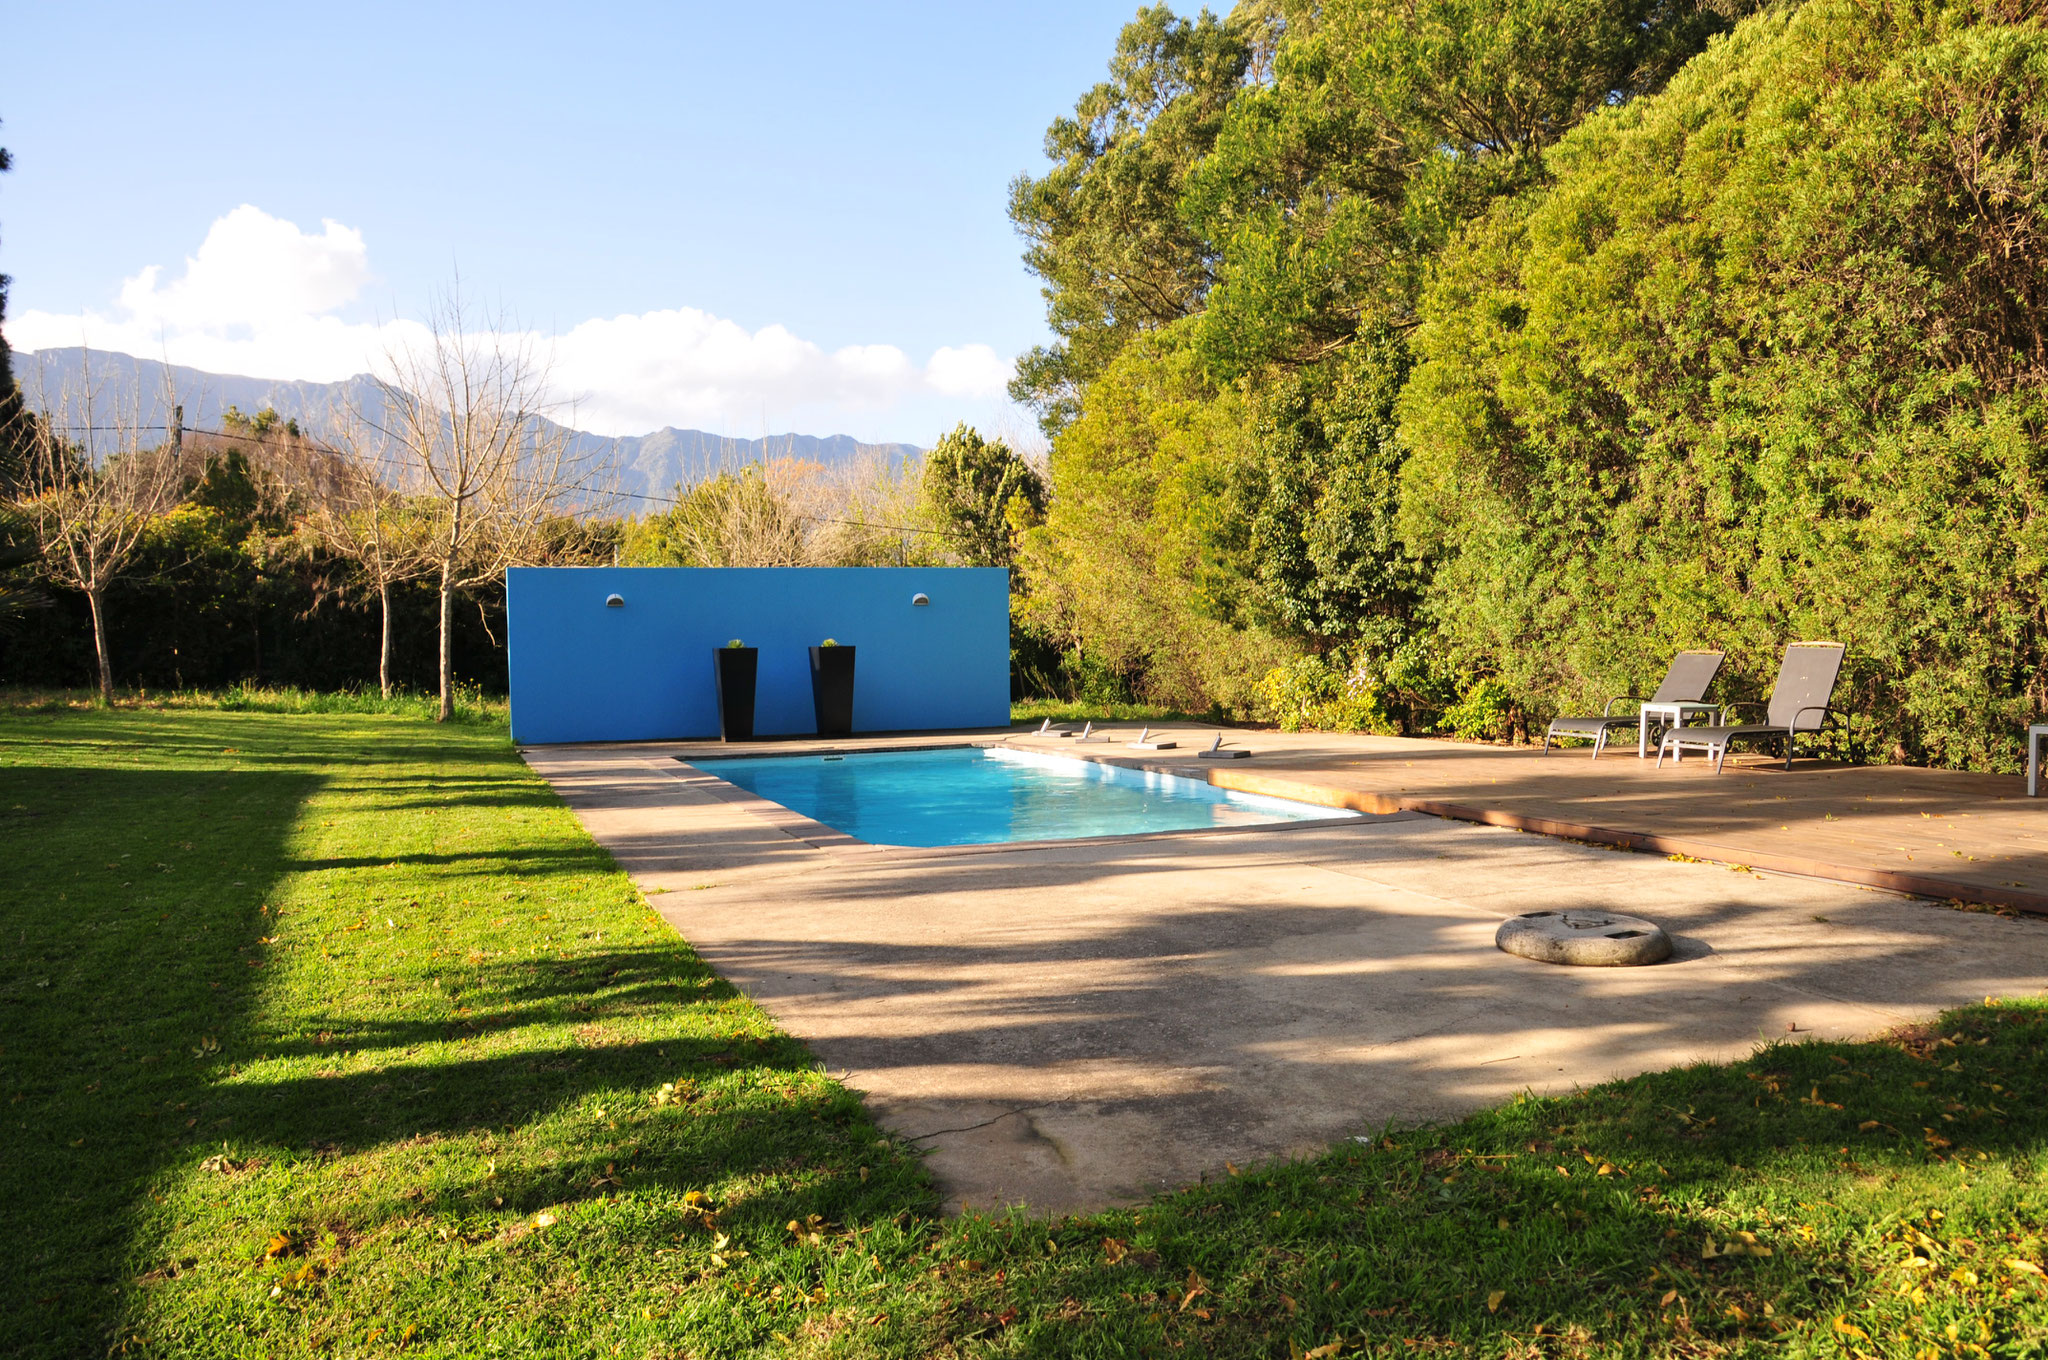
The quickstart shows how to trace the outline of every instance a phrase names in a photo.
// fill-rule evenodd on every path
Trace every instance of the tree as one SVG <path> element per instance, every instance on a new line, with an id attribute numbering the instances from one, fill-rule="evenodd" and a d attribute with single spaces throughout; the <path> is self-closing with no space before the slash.
<path id="1" fill-rule="evenodd" d="M 152 523 L 180 500 L 184 479 L 179 457 L 160 443 L 146 446 L 140 394 L 126 407 L 102 401 L 92 384 L 89 363 L 76 390 L 38 398 L 45 415 L 33 423 L 26 473 L 27 494 L 20 507 L 34 531 L 43 572 L 56 584 L 81 591 L 88 601 L 97 663 L 97 685 L 101 705 L 111 706 L 113 685 L 106 618 L 107 589 L 126 573 Z M 75 444 L 64 436 L 73 432 L 83 437 Z"/>
<path id="2" fill-rule="evenodd" d="M 400 484 L 417 486 L 432 510 L 429 562 L 439 584 L 439 720 L 454 716 L 452 604 L 456 593 L 499 578 L 507 567 L 544 561 L 550 540 L 547 529 L 560 514 L 601 497 L 601 461 L 573 445 L 568 430 L 547 418 L 555 408 L 549 387 L 550 370 L 532 335 L 507 329 L 501 316 L 471 313 L 456 284 L 437 304 L 413 340 L 401 342 L 385 354 L 384 371 L 375 378 L 382 407 L 355 413 L 399 460 Z"/>
<path id="3" fill-rule="evenodd" d="M 390 439 L 351 410 L 336 411 L 327 423 L 325 449 L 306 452 L 286 465 L 286 476 L 305 509 L 305 526 L 326 550 L 352 563 L 366 585 L 376 593 L 380 615 L 378 675 L 381 694 L 391 697 L 393 588 L 425 575 L 434 564 L 438 539 L 434 517 L 422 501 L 418 485 L 393 487 L 385 481 L 413 468 L 394 452 Z"/>
<path id="4" fill-rule="evenodd" d="M 48 606 L 49 597 L 36 587 L 33 579 L 40 560 L 33 527 L 27 515 L 15 506 L 0 501 L 0 627 L 33 609 Z"/>
<path id="5" fill-rule="evenodd" d="M 17 494 L 25 481 L 31 451 L 35 444 L 34 417 L 25 406 L 13 368 L 12 352 L 3 332 L 11 277 L 0 273 L 0 500 Z M 11 153 L 0 146 L 0 172 L 11 170 Z"/>
<path id="6" fill-rule="evenodd" d="M 632 565 L 716 567 L 760 567 L 809 565 L 810 551 L 805 520 L 790 506 L 789 483 L 802 475 L 803 467 L 780 460 L 768 467 L 750 463 L 735 469 L 726 468 L 687 487 L 676 486 L 674 506 L 637 524 L 627 556 Z"/>
<path id="7" fill-rule="evenodd" d="M 1058 339 L 1021 357 L 1011 391 L 1016 399 L 1036 407 L 1049 434 L 1072 422 L 1084 387 L 1133 336 L 1197 312 L 1212 280 L 1213 247 L 1181 220 L 1180 199 L 1184 179 L 1214 144 L 1226 106 L 1254 68 L 1260 42 L 1273 32 L 1269 3 L 1241 4 L 1227 23 L 1204 11 L 1192 20 L 1179 19 L 1164 3 L 1143 8 L 1119 35 L 1109 81 L 1096 85 L 1077 102 L 1073 116 L 1056 119 L 1045 136 L 1045 154 L 1054 166 L 1041 177 L 1018 176 L 1010 188 L 1010 217 L 1027 244 L 1026 266 L 1043 279 L 1049 325 Z"/>
<path id="8" fill-rule="evenodd" d="M 920 501 L 927 517 L 944 536 L 949 552 L 967 566 L 1010 566 L 1014 556 L 1014 539 L 1018 529 L 1036 524 L 1044 518 L 1047 499 L 1044 478 L 1002 441 L 985 441 L 977 431 L 962 422 L 925 455 L 920 482 Z"/>

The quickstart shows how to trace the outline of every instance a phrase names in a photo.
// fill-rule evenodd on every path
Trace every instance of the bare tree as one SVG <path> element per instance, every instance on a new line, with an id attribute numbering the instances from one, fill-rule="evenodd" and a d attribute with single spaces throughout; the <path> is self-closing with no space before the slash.
<path id="1" fill-rule="evenodd" d="M 564 427 L 551 421 L 550 364 L 532 334 L 510 330 L 499 315 L 471 316 L 457 283 L 434 307 L 416 339 L 387 351 L 384 372 L 377 377 L 383 408 L 367 419 L 402 463 L 401 479 L 417 486 L 432 509 L 428 570 L 439 577 L 439 718 L 453 717 L 452 635 L 454 594 L 498 578 L 508 566 L 537 563 L 548 554 L 550 521 L 592 506 L 604 468 L 598 456 L 581 450 Z"/>
<path id="2" fill-rule="evenodd" d="M 151 523 L 180 501 L 184 483 L 179 452 L 164 439 L 146 442 L 146 436 L 161 427 L 145 419 L 140 389 L 126 401 L 103 400 L 91 377 L 89 358 L 77 383 L 56 394 L 40 393 L 41 418 L 32 425 L 27 457 L 26 494 L 19 505 L 34 532 L 43 572 L 57 585 L 78 590 L 87 597 L 93 631 L 101 705 L 111 706 L 113 687 L 106 619 L 106 593 L 127 572 Z"/>
<path id="3" fill-rule="evenodd" d="M 281 470 L 305 510 L 305 526 L 327 551 L 352 563 L 377 595 L 380 613 L 379 684 L 384 697 L 392 695 L 392 590 L 424 575 L 435 565 L 437 518 L 421 503 L 416 466 L 394 453 L 390 441 L 361 410 L 351 406 L 336 409 L 325 422 L 325 447 L 293 459 Z"/>

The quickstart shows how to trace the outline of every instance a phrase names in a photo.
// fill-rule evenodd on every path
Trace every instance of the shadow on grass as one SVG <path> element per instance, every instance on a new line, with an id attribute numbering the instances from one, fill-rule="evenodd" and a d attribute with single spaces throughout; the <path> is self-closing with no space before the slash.
<path id="1" fill-rule="evenodd" d="M 789 1219 L 884 1219 L 932 1200 L 915 1160 L 878 1142 L 858 1099 L 823 1078 L 810 1055 L 621 896 L 610 859 L 569 826 L 535 822 L 532 836 L 478 834 L 475 852 L 386 857 L 305 855 L 293 830 L 313 797 L 342 799 L 355 820 L 460 805 L 517 812 L 559 806 L 494 741 L 459 732 L 438 745 L 324 724 L 213 714 L 67 714 L 13 720 L 0 738 L 0 1044 L 0 1256 L 0 1354 L 45 1357 L 101 1354 L 174 1311 L 240 1306 L 219 1270 L 236 1278 L 276 1227 L 345 1220 L 365 1232 L 428 1214 L 458 1233 L 498 1233 L 510 1215 L 647 1191 L 645 1222 L 661 1223 L 685 1191 L 741 1181 L 748 1190 L 718 1221 L 774 1239 Z M 459 947 L 402 981 L 427 1003 L 351 1006 L 320 997 L 390 979 L 343 925 L 384 891 L 387 864 L 440 885 L 442 924 L 461 928 L 497 907 L 462 902 L 479 876 L 570 906 L 552 950 L 522 959 L 466 958 Z M 337 951 L 309 993 L 267 943 L 267 899 L 290 874 L 314 884 L 286 926 L 315 932 L 299 946 Z M 494 1168 L 415 1174 L 409 1149 L 448 1139 L 497 1153 Z M 199 1174 L 205 1157 L 257 1151 L 266 1169 L 249 1176 Z M 194 1233 L 218 1244 L 196 1276 L 181 1278 Z M 432 765 L 379 778 L 391 754 Z M 650 942 L 611 946 L 611 932 L 631 926 Z M 684 1094 L 666 1108 L 650 1104 L 665 1083 Z"/>
<path id="2" fill-rule="evenodd" d="M 6 1091 L 0 1172 L 0 1296 L 0 1352 L 53 1355 L 100 1353 L 133 1267 L 131 1242 L 157 1172 L 200 1135 L 215 1103 L 213 1084 L 220 1055 L 246 1014 L 255 975 L 243 953 L 261 934 L 260 906 L 280 870 L 292 821 L 319 781 L 306 773 L 135 770 L 9 765 L 0 799 L 19 813 L 0 822 L 0 1021 L 0 1084 Z M 223 880 L 193 866 L 224 866 L 237 877 Z"/>

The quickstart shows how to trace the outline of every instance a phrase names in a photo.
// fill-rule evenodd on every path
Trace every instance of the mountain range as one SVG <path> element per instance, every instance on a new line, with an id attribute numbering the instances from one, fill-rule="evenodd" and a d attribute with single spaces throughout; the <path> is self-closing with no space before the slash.
<path id="1" fill-rule="evenodd" d="M 101 410 L 144 411 L 148 423 L 167 424 L 170 404 L 183 406 L 183 424 L 189 430 L 218 430 L 229 406 L 251 415 L 270 407 L 316 435 L 329 412 L 350 407 L 372 412 L 382 408 L 381 393 L 375 380 L 366 373 L 335 383 L 269 379 L 211 373 L 119 353 L 74 347 L 15 353 L 15 373 L 28 404 L 41 410 L 61 403 L 61 394 L 92 390 Z M 897 463 L 917 458 L 922 450 L 904 443 L 866 444 L 845 435 L 780 434 L 744 439 L 669 426 L 642 436 L 606 436 L 570 429 L 577 452 L 608 455 L 627 514 L 668 498 L 678 484 L 688 485 L 720 470 L 787 457 L 834 466 L 873 456 Z"/>

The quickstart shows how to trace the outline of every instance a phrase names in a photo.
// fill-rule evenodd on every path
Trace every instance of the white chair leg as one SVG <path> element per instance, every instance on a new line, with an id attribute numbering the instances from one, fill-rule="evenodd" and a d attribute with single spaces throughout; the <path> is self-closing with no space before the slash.
<path id="1" fill-rule="evenodd" d="M 1607 729 L 1603 726 L 1596 735 L 1595 741 L 1592 753 L 1592 759 L 1597 761 L 1598 756 L 1604 748 L 1607 740 Z"/>

